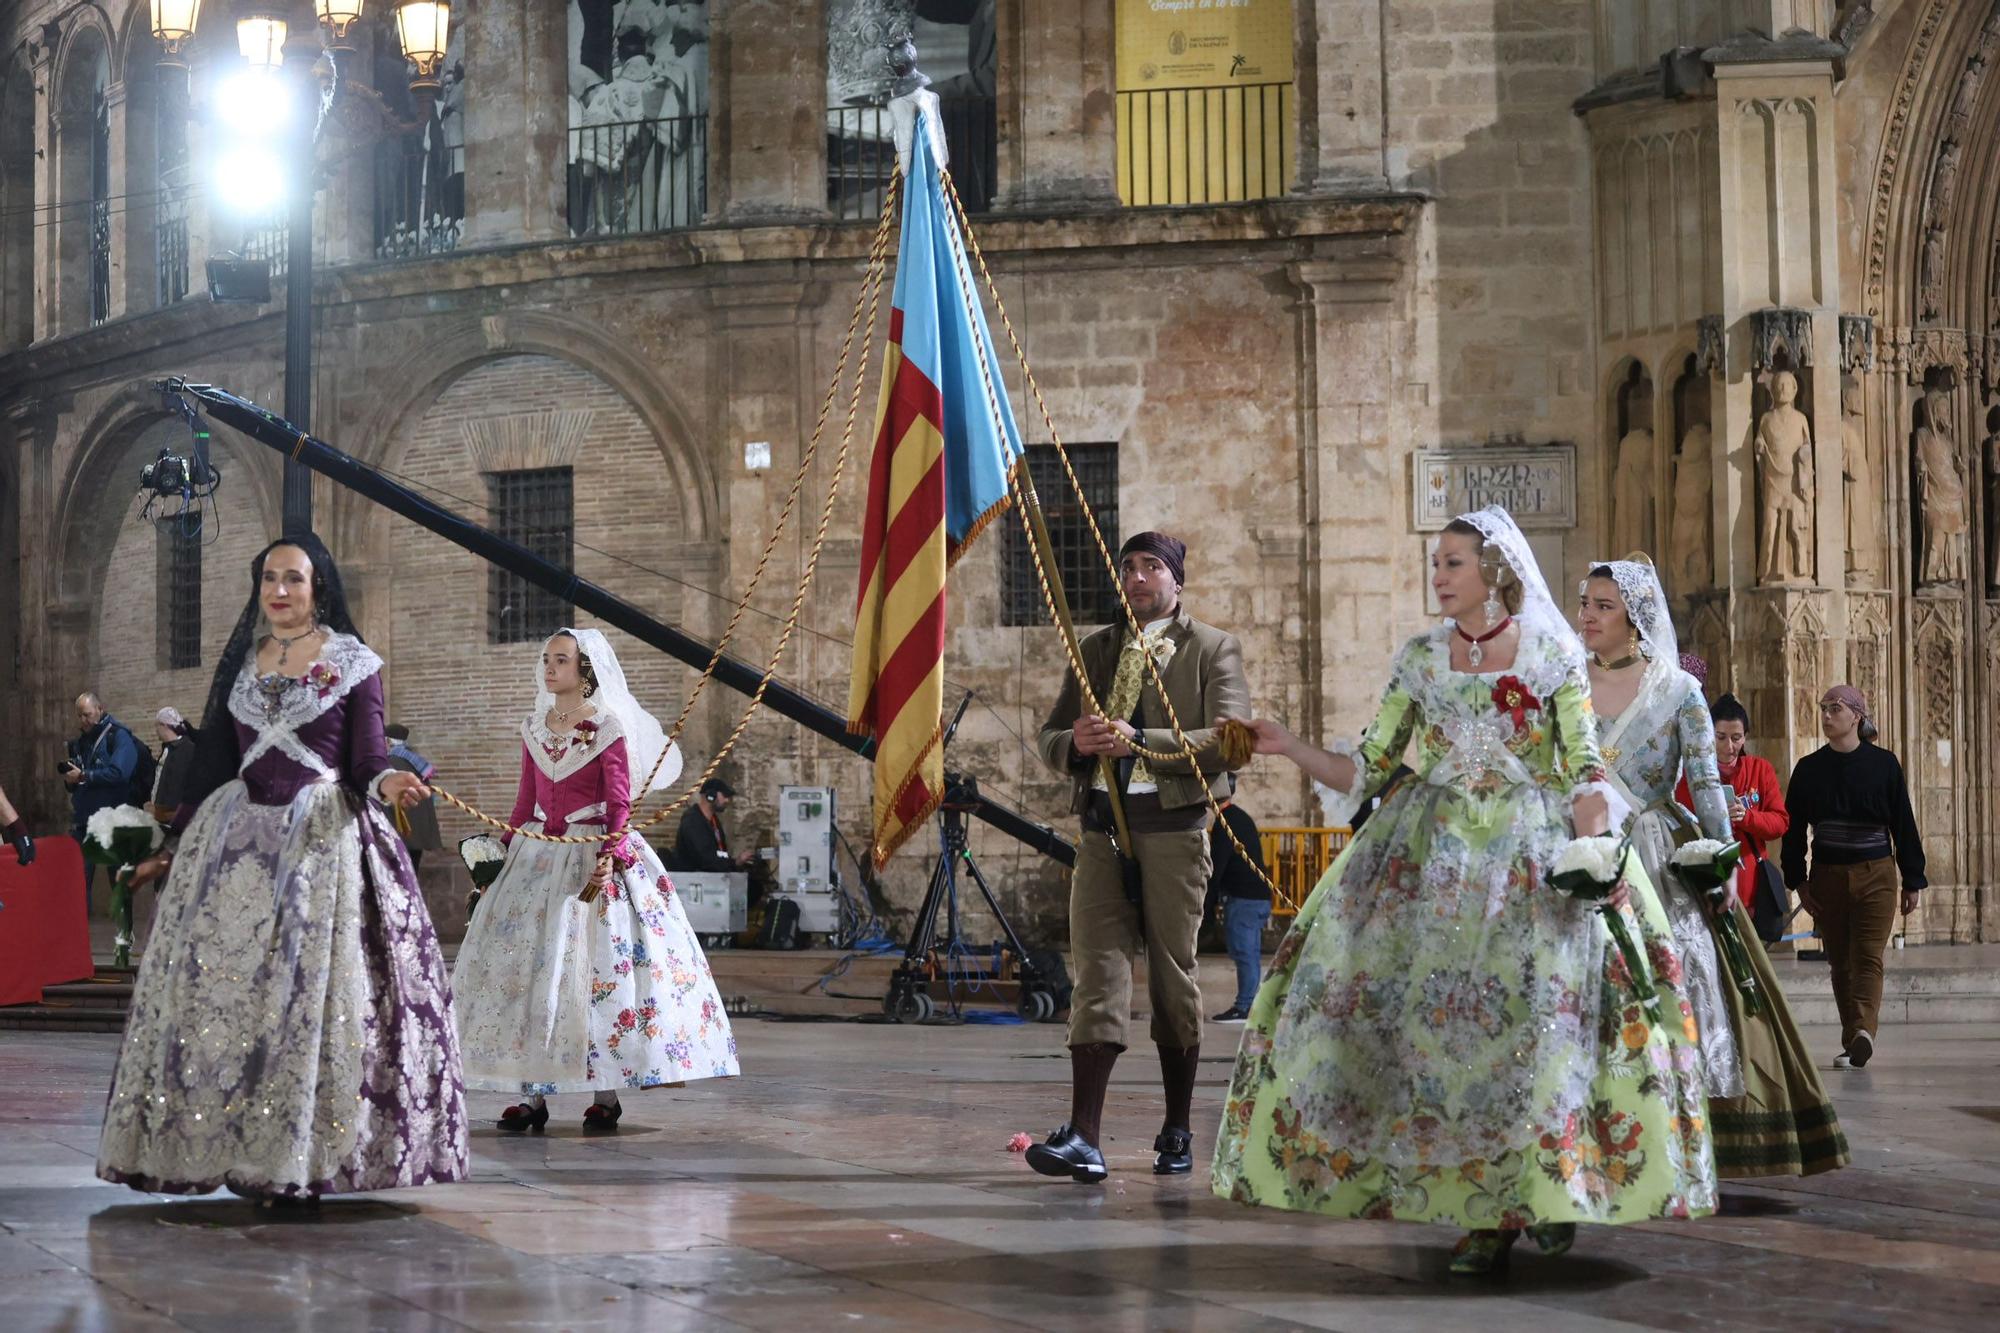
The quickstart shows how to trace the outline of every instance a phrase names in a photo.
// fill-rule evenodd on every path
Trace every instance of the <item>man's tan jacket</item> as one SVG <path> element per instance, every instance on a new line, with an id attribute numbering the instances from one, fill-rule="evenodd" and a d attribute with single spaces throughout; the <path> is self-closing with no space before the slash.
<path id="1" fill-rule="evenodd" d="M 1166 633 L 1176 646 L 1172 657 L 1160 674 L 1186 738 L 1193 744 L 1210 792 L 1218 799 L 1228 796 L 1228 782 L 1216 747 L 1217 723 L 1228 717 L 1246 721 L 1252 714 L 1239 641 L 1233 635 L 1193 619 L 1183 607 Z M 1040 731 L 1038 749 L 1043 762 L 1073 780 L 1072 813 L 1085 812 L 1098 767 L 1094 758 L 1080 755 L 1073 749 L 1073 726 L 1086 710 L 1074 672 L 1066 670 L 1063 687 Z M 1100 706 L 1110 691 L 1120 649 L 1129 633 L 1123 623 L 1097 630 L 1080 643 L 1080 653 Z M 1203 787 L 1185 756 L 1155 764 L 1149 761 L 1163 809 L 1176 809 L 1204 803 Z M 1178 752 L 1180 747 L 1149 671 L 1142 677 L 1140 745 L 1155 752 Z"/>

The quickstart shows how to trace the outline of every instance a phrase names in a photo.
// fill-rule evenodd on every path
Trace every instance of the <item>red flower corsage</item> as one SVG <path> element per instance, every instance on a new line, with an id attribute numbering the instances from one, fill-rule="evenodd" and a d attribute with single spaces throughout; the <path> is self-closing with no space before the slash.
<path id="1" fill-rule="evenodd" d="M 305 681 L 321 698 L 325 698 L 339 684 L 340 676 L 335 667 L 323 660 L 315 662 L 306 673 Z"/>
<path id="2" fill-rule="evenodd" d="M 1541 703 L 1518 677 L 1510 674 L 1500 678 L 1494 688 L 1491 696 L 1500 713 L 1510 715 L 1517 729 L 1524 725 L 1526 714 L 1540 709 Z"/>
<path id="3" fill-rule="evenodd" d="M 594 743 L 600 724 L 588 719 L 584 719 L 575 723 L 573 729 L 577 736 L 579 745 L 586 749 Z"/>

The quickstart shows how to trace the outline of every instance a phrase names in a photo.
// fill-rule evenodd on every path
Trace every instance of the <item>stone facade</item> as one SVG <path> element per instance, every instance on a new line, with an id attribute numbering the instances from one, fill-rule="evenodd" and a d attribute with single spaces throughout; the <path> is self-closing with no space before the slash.
<path id="1" fill-rule="evenodd" d="M 1117 202 L 1112 0 L 996 0 L 999 181 L 978 233 L 1062 439 L 1118 444 L 1122 528 L 1167 527 L 1190 540 L 1190 609 L 1243 635 L 1255 699 L 1308 734 L 1351 734 L 1372 712 L 1388 654 L 1426 619 L 1425 536 L 1412 522 L 1412 451 L 1443 446 L 1574 444 L 1578 524 L 1535 536 L 1558 590 L 1625 531 L 1652 532 L 1663 565 L 1689 510 L 1710 509 L 1678 587 L 1683 636 L 1752 707 L 1763 750 L 1782 766 L 1811 743 L 1817 688 L 1845 674 L 1885 701 L 1887 739 L 1910 763 L 1940 885 L 1912 938 L 1996 937 L 2000 633 L 1982 578 L 1923 590 L 1912 456 L 1925 390 L 1946 377 L 1968 493 L 1982 498 L 1997 290 L 1988 4 L 1521 0 L 1490 4 L 1296 0 L 1296 188 L 1280 199 L 1130 211 Z M 720 634 L 765 545 L 833 377 L 873 229 L 828 216 L 822 5 L 710 0 L 707 217 L 688 231 L 574 241 L 566 221 L 561 6 L 499 0 L 466 8 L 465 235 L 452 254 L 375 261 L 365 126 L 318 198 L 314 432 L 478 518 L 488 470 L 572 465 L 578 572 L 701 637 Z M 137 467 L 176 431 L 145 382 L 175 372 L 282 404 L 283 308 L 157 302 L 153 149 L 158 85 L 144 4 L 24 0 L 0 12 L 0 371 L 0 634 L 16 667 L 0 724 L 25 741 L 0 757 L 0 782 L 47 827 L 62 795 L 44 776 L 77 689 L 95 683 L 122 716 L 200 706 L 206 672 L 158 669 L 152 532 L 135 522 Z M 388 658 L 391 707 L 461 795 L 504 812 L 535 646 L 489 643 L 486 571 L 454 548 L 322 482 L 315 519 L 341 561 L 364 631 Z M 1053 632 L 1004 626 L 996 534 L 955 572 L 947 676 L 978 694 L 953 753 L 991 792 L 1055 823 L 1063 791 L 1027 749 L 1055 685 Z M 1814 444 L 1812 570 L 1796 585 L 1761 585 L 1754 444 L 1775 368 L 1795 371 Z M 836 706 L 844 698 L 872 382 L 784 678 Z M 204 552 L 203 650 L 215 651 L 245 596 L 242 558 L 278 526 L 278 458 L 219 429 L 219 540 Z M 754 718 L 724 771 L 743 788 L 739 842 L 766 841 L 779 782 L 836 784 L 851 835 L 867 827 L 867 766 L 767 713 Z M 773 648 L 837 467 L 843 397 L 732 652 L 759 663 Z M 975 824 L 974 853 L 1037 935 L 1062 930 L 1061 881 L 1047 862 Z M 93 324 L 86 211 L 50 207 L 87 196 L 89 92 L 102 87 L 111 125 L 108 310 Z M 1885 552 L 1861 584 L 1846 577 L 1845 453 L 1875 461 Z M 1242 799 L 1267 824 L 1314 822 L 1306 791 L 1284 768 L 1259 767 Z M 621 653 L 643 698 L 670 721 L 696 674 L 636 647 Z M 695 706 L 683 744 L 697 767 L 734 731 L 744 701 L 714 688 Z M 197 202 L 187 225 L 194 268 L 240 238 Z M 913 905 L 927 859 L 914 849 L 891 867 L 890 904 Z M 194 86 L 230 45 L 229 24 L 205 13 Z M 1613 523 L 1620 468 L 1653 511 Z M 1027 439 L 1048 439 L 1032 396 L 1008 368 Z M 1967 538 L 1977 570 L 1991 519 L 1972 503 Z M 457 909 L 441 868 L 433 901 L 447 930 Z M 769 470 L 745 468 L 749 442 L 769 442 Z"/>

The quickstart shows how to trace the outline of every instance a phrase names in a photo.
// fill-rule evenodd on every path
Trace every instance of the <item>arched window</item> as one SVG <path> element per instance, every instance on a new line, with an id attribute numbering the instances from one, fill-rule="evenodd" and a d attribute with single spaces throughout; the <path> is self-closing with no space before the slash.
<path id="1" fill-rule="evenodd" d="M 109 64 L 108 47 L 100 31 L 91 28 L 75 38 L 58 71 L 56 206 L 44 214 L 54 216 L 58 240 L 59 271 L 57 311 L 59 330 L 68 333 L 103 322 L 109 315 L 111 302 Z"/>
<path id="2" fill-rule="evenodd" d="M 709 15 L 706 0 L 569 0 L 569 75 L 568 214 L 572 235 L 625 235 L 696 226 L 705 215 L 709 108 Z"/>

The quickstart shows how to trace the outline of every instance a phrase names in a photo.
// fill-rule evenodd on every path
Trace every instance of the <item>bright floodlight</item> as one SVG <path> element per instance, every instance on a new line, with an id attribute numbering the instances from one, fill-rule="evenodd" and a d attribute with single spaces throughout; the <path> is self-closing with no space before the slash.
<path id="1" fill-rule="evenodd" d="M 276 213 L 285 200 L 286 176 L 282 157 L 270 147 L 243 146 L 225 152 L 216 159 L 212 181 L 213 198 L 228 212 L 244 218 L 268 218 Z"/>
<path id="2" fill-rule="evenodd" d="M 249 139 L 275 138 L 287 127 L 293 113 L 293 98 L 281 75 L 272 70 L 251 67 L 237 69 L 221 81 L 211 99 L 214 112 L 224 127 L 233 135 Z"/>

